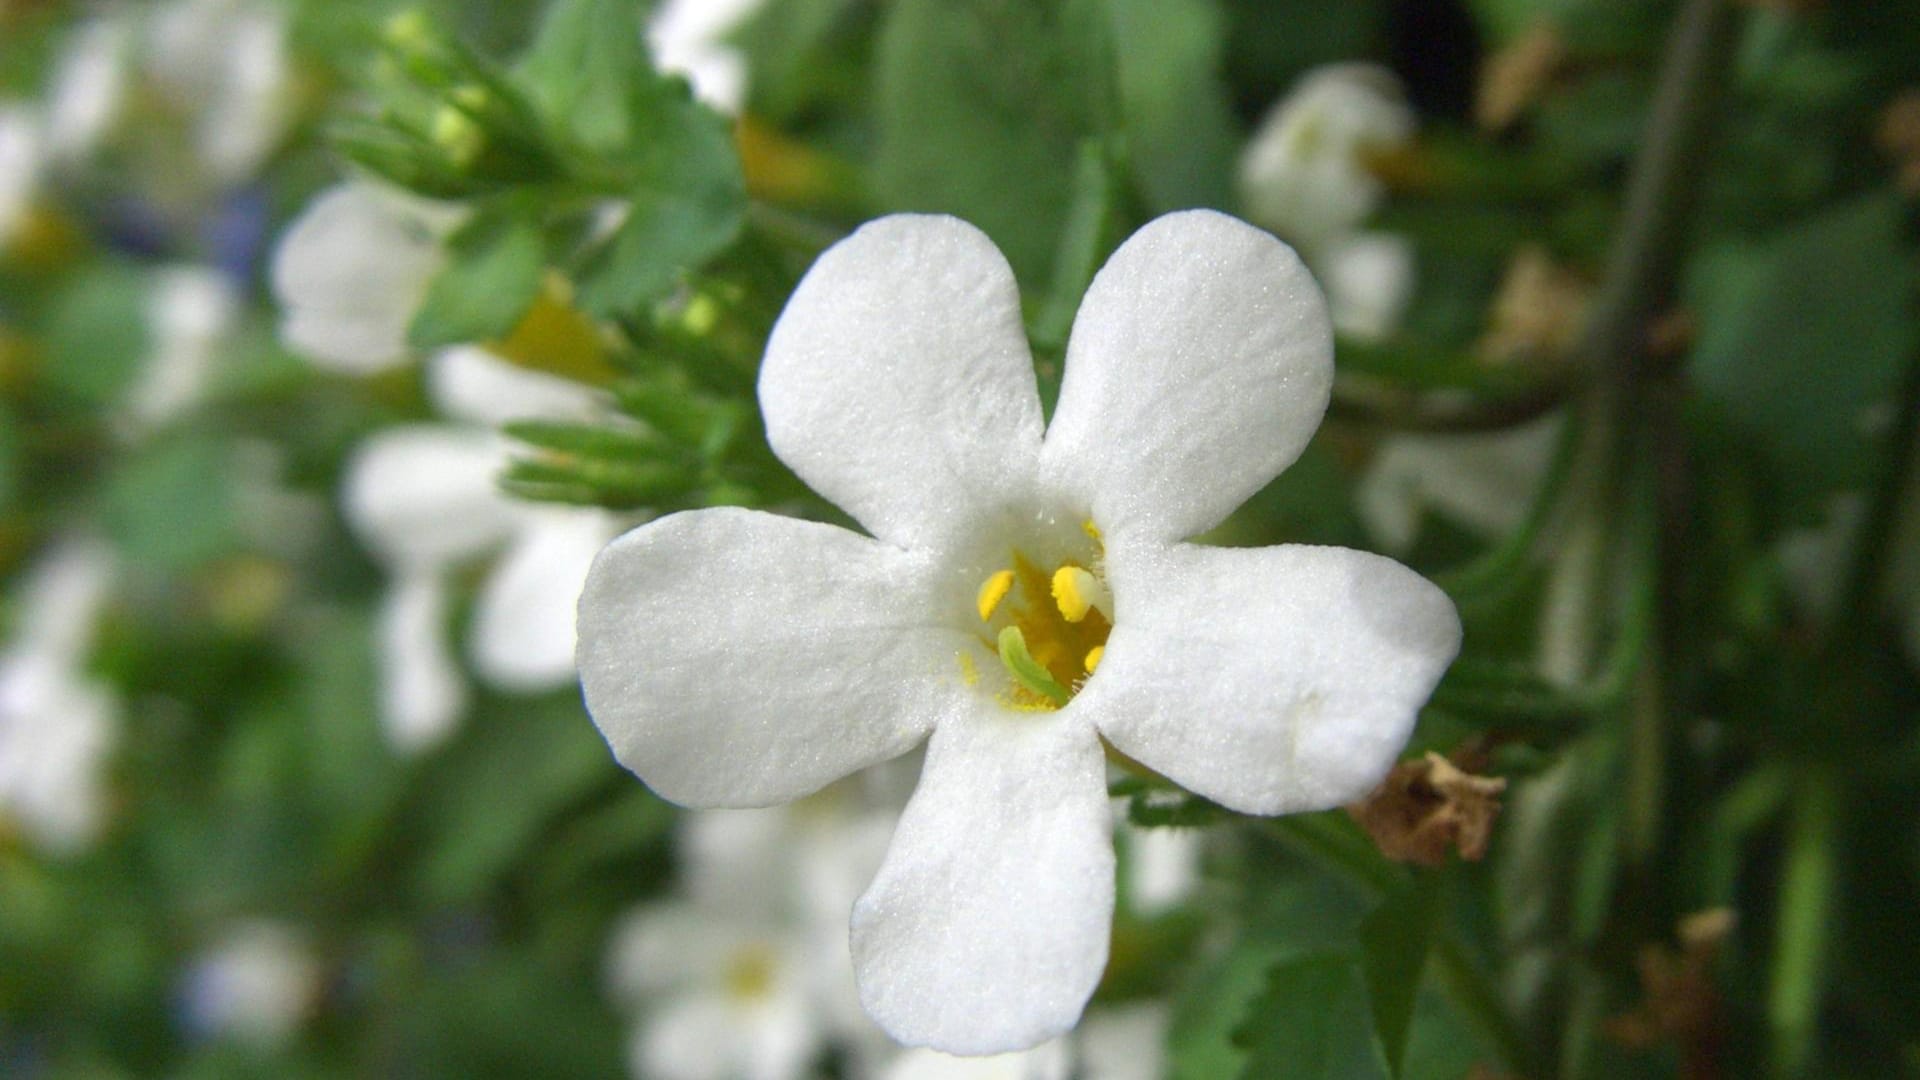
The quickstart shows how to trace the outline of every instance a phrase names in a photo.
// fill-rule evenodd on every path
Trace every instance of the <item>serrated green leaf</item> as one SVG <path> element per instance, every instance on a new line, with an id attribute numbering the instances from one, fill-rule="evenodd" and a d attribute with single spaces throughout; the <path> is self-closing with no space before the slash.
<path id="1" fill-rule="evenodd" d="M 659 80 L 644 45 L 643 5 L 635 0 L 559 0 L 549 6 L 532 45 L 515 70 L 516 78 L 550 119 L 564 126 L 581 146 L 600 155 L 619 156 L 633 147 L 644 125 L 644 103 Z"/>
<path id="2" fill-rule="evenodd" d="M 1252 1003 L 1234 1038 L 1248 1050 L 1241 1076 L 1244 1080 L 1269 1080 L 1277 1076 L 1297 1080 L 1385 1080 L 1388 1075 L 1373 1030 L 1367 992 L 1358 961 L 1348 953 L 1317 953 L 1280 960 L 1268 973 L 1265 991 Z"/>
<path id="3" fill-rule="evenodd" d="M 538 295 L 546 260 L 541 227 L 535 209 L 518 199 L 485 208 L 448 240 L 448 265 L 433 279 L 424 302 L 409 327 L 409 343 L 419 349 L 504 338 L 520 322 Z"/>
<path id="4" fill-rule="evenodd" d="M 1391 1074 L 1396 1078 L 1402 1075 L 1409 1035 L 1439 908 L 1439 891 L 1435 882 L 1417 876 L 1409 885 L 1387 896 L 1360 926 L 1361 962 L 1374 1019 L 1375 1031 Z"/>

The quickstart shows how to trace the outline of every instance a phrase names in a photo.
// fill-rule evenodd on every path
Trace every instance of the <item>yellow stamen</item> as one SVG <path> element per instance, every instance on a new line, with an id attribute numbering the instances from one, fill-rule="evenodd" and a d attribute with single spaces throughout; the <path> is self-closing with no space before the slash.
<path id="1" fill-rule="evenodd" d="M 1091 674 L 1095 672 L 1104 655 L 1104 645 L 1096 646 L 1087 653 L 1084 660 L 1084 667 L 1087 673 Z"/>
<path id="2" fill-rule="evenodd" d="M 1104 606 L 1105 590 L 1096 577 L 1084 568 L 1065 564 L 1054 573 L 1051 583 L 1051 592 L 1060 613 L 1070 624 L 1084 621 L 1090 608 Z"/>
<path id="3" fill-rule="evenodd" d="M 1003 569 L 989 576 L 978 591 L 976 605 L 979 616 L 982 621 L 988 620 L 1014 585 L 1015 579 L 1014 571 L 1010 569 Z"/>

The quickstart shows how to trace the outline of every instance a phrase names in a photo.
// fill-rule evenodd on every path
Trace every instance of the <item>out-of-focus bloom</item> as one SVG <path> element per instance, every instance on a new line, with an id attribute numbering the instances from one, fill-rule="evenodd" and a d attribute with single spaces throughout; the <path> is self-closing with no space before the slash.
<path id="1" fill-rule="evenodd" d="M 1154 916 L 1181 905 L 1191 897 L 1199 882 L 1205 832 L 1199 829 L 1168 827 L 1143 828 L 1123 824 L 1119 831 L 1128 896 L 1133 912 L 1143 916 Z"/>
<path id="2" fill-rule="evenodd" d="M 1250 219 L 1298 246 L 1325 285 L 1336 330 L 1360 340 L 1380 339 L 1396 330 L 1414 290 L 1415 266 L 1412 245 L 1403 237 L 1359 231 L 1387 195 L 1372 166 L 1380 156 L 1402 149 L 1413 137 L 1417 121 L 1391 71 L 1371 64 L 1347 63 L 1321 67 L 1303 77 L 1290 94 L 1269 112 L 1242 155 L 1238 179 L 1241 201 Z"/>
<path id="3" fill-rule="evenodd" d="M 1389 70 L 1372 64 L 1344 63 L 1318 68 L 1304 76 L 1289 94 L 1268 113 L 1242 156 L 1238 178 L 1241 197 L 1249 218 L 1307 250 L 1356 231 L 1386 197 L 1386 188 L 1369 165 L 1378 156 L 1400 149 L 1412 139 L 1418 121 L 1402 95 L 1398 80 Z"/>
<path id="4" fill-rule="evenodd" d="M 680 846 L 686 898 L 642 908 L 626 920 L 610 952 L 610 978 L 616 997 L 641 1014 L 632 1045 L 633 1075 L 660 1080 L 721 1080 L 734 1077 L 779 1080 L 801 1077 L 830 1043 L 837 1043 L 854 1066 L 879 1056 L 873 1030 L 856 1005 L 844 931 L 846 906 L 880 861 L 891 815 L 871 813 L 852 792 L 835 788 L 787 809 L 706 812 L 684 818 Z"/>
<path id="5" fill-rule="evenodd" d="M 365 374 L 396 366 L 408 359 L 407 332 L 433 278 L 446 263 L 443 241 L 466 215 L 463 207 L 425 200 L 362 181 L 348 181 L 319 195 L 283 235 L 272 262 L 272 288 L 282 310 L 281 338 L 290 348 L 326 368 L 350 374 Z"/>
<path id="6" fill-rule="evenodd" d="M 699 98 L 717 110 L 736 115 L 745 104 L 748 71 L 745 58 L 724 40 L 764 4 L 766 0 L 668 0 L 660 6 L 648 24 L 647 41 L 660 70 L 685 75 Z"/>
<path id="7" fill-rule="evenodd" d="M 884 1080 L 1068 1080 L 1160 1080 L 1165 1074 L 1165 1040 L 1171 1014 L 1163 1002 L 1149 1001 L 1091 1009 L 1077 1031 L 1028 1050 L 984 1057 L 959 1057 L 924 1048 L 908 1050 L 895 1057 L 883 1074 Z"/>
<path id="8" fill-rule="evenodd" d="M 157 427 L 197 404 L 204 394 L 221 346 L 233 331 L 240 312 L 240 297 L 232 281 L 219 271 L 203 266 L 181 265 L 162 269 L 147 303 L 152 343 L 144 368 L 126 403 L 129 419 L 137 430 Z"/>
<path id="9" fill-rule="evenodd" d="M 1356 509 L 1372 535 L 1389 551 L 1404 552 L 1413 548 L 1424 516 L 1431 510 L 1483 537 L 1498 537 L 1521 523 L 1551 460 L 1562 421 L 1556 413 L 1509 430 L 1484 433 L 1395 435 L 1384 440 L 1356 491 Z"/>
<path id="10" fill-rule="evenodd" d="M 4 254 L 30 210 L 37 190 L 45 154 L 43 130 L 36 111 L 29 106 L 18 104 L 0 105 L 0 254 Z"/>
<path id="11" fill-rule="evenodd" d="M 1446 595 L 1396 562 L 1359 551 L 1303 546 L 1224 550 L 1181 542 L 1213 526 L 1298 456 L 1324 412 L 1331 384 L 1331 335 L 1323 299 L 1293 252 L 1261 231 L 1209 210 L 1161 217 L 1128 240 L 1093 280 L 1074 324 L 1057 412 L 1046 426 L 1008 264 L 978 230 L 949 217 L 898 216 L 871 223 L 823 255 L 797 289 L 771 337 L 758 388 L 771 446 L 788 465 L 874 535 L 731 508 L 676 514 L 627 534 L 598 558 L 581 603 L 580 661 L 589 707 L 620 760 L 666 797 L 697 806 L 758 806 L 790 800 L 930 739 L 921 778 L 876 877 L 853 911 L 853 953 L 864 1007 L 901 1042 L 981 1055 L 1034 1046 L 1073 1026 L 1105 966 L 1115 884 L 1103 741 L 1188 788 L 1242 812 L 1270 814 L 1340 805 L 1368 792 L 1392 764 L 1419 707 L 1458 648 L 1460 623 Z"/>
<path id="12" fill-rule="evenodd" d="M 119 703 L 112 691 L 83 670 L 96 623 L 115 574 L 115 560 L 103 541 L 87 538 L 61 543 L 28 573 L 4 654 L 0 654 L 0 815 L 15 821 L 31 841 L 56 854 L 71 853 L 91 842 L 105 819 L 102 766 L 118 731 Z"/>
<path id="13" fill-rule="evenodd" d="M 192 116 L 194 142 L 200 161 L 216 180 L 229 183 L 251 175 L 280 140 L 292 115 L 285 11 L 277 4 L 248 0 L 174 0 L 154 11 L 148 34 L 147 64 L 157 84 Z"/>
<path id="14" fill-rule="evenodd" d="M 496 477 L 509 460 L 510 445 L 493 427 L 512 419 L 587 419 L 601 410 L 591 391 L 564 380 L 515 367 L 475 347 L 459 347 L 437 353 L 430 369 L 430 392 L 441 412 L 457 423 L 404 425 L 375 434 L 361 447 L 349 470 L 342 497 L 349 521 L 395 577 L 382 613 L 383 713 L 393 742 L 406 749 L 424 749 L 448 733 L 466 705 L 465 684 L 445 637 L 449 574 L 459 564 L 501 550 L 480 591 L 470 638 L 470 658 L 483 681 L 509 691 L 532 692 L 557 688 L 573 680 L 573 611 L 594 554 L 619 530 L 617 519 L 601 510 L 535 506 L 511 499 L 497 489 Z"/>
<path id="15" fill-rule="evenodd" d="M 183 978 L 180 990 L 184 1024 L 195 1037 L 216 1040 L 224 1039 L 270 1048 L 288 1043 L 311 1014 L 320 994 L 321 968 L 304 937 L 291 927 L 277 922 L 258 920 L 235 925 L 195 960 Z"/>
<path id="16" fill-rule="evenodd" d="M 63 48 L 48 92 L 46 134 L 49 152 L 57 160 L 69 164 L 85 157 L 105 138 L 120 117 L 126 101 L 136 26 L 125 11 L 114 11 L 83 22 Z"/>

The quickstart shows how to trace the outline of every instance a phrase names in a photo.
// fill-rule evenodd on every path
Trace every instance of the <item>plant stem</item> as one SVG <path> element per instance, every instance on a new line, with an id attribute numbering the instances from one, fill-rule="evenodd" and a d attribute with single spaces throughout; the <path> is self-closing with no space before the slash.
<path id="1" fill-rule="evenodd" d="M 1834 849 L 1838 824 L 1838 790 L 1832 775 L 1822 771 L 1808 777 L 1796 794 L 1779 902 L 1767 1014 L 1773 1037 L 1773 1066 L 1776 1077 L 1794 1077 L 1804 1074 L 1815 1042 L 1830 913 L 1834 902 L 1836 853 Z"/>
<path id="2" fill-rule="evenodd" d="M 1829 654 L 1843 656 L 1860 636 L 1877 621 L 1871 615 L 1877 611 L 1884 578 L 1895 557 L 1892 544 L 1899 522 L 1902 499 L 1920 456 L 1920 353 L 1911 360 L 1895 398 L 1898 411 L 1888 438 L 1887 457 L 1856 539 L 1840 597 L 1828 629 Z"/>

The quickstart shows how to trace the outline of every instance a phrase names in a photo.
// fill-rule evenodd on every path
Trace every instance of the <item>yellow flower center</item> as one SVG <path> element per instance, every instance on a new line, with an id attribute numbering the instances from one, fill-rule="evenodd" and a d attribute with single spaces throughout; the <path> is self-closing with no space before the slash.
<path id="1" fill-rule="evenodd" d="M 753 1001 L 762 999 L 771 993 L 775 979 L 777 960 L 774 949 L 764 943 L 754 942 L 738 947 L 727 957 L 724 974 L 724 983 L 727 993 L 738 1001 Z"/>
<path id="2" fill-rule="evenodd" d="M 998 658 L 1010 679 L 1002 702 L 1021 711 L 1050 711 L 1066 704 L 1098 666 L 1111 628 L 1112 600 L 1105 583 L 1100 532 L 1090 520 L 1082 526 L 1092 545 L 1082 558 L 1046 568 L 1016 549 L 1010 553 L 1010 565 L 991 571 L 979 585 L 974 601 L 983 645 Z M 971 654 L 960 655 L 963 676 L 969 684 L 977 683 L 980 674 Z"/>

